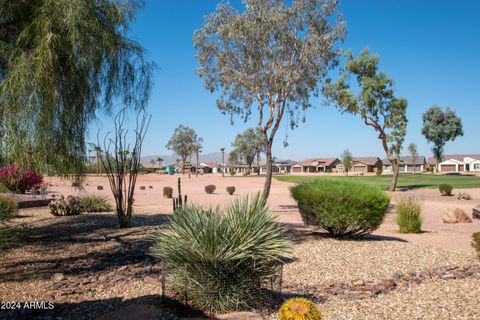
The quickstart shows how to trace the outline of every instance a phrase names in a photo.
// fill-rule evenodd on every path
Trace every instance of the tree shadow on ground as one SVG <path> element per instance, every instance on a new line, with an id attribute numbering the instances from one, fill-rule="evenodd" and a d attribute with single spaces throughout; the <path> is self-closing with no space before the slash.
<path id="1" fill-rule="evenodd" d="M 186 305 L 179 301 L 166 296 L 162 299 L 162 295 L 148 295 L 130 299 L 123 299 L 119 297 L 101 300 L 93 300 L 68 303 L 54 303 L 54 309 L 30 309 L 22 308 L 19 310 L 4 310 L 0 315 L 0 319 L 30 319 L 35 320 L 58 319 L 93 320 L 93 319 L 104 320 L 134 320 L 173 319 L 172 314 L 178 317 L 197 318 L 208 318 L 206 314 L 192 306 Z M 23 306 L 25 302 L 19 303 Z"/>

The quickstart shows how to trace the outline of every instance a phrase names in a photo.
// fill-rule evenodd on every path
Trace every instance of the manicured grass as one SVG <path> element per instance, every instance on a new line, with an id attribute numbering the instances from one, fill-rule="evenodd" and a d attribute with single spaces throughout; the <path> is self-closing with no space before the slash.
<path id="1" fill-rule="evenodd" d="M 420 188 L 437 188 L 441 184 L 450 184 L 455 188 L 480 188 L 480 177 L 476 176 L 437 175 L 427 174 L 400 174 L 397 187 Z M 280 176 L 274 177 L 280 181 L 301 183 L 306 182 L 310 182 L 316 179 L 321 179 L 340 180 L 347 179 L 365 183 L 375 185 L 382 189 L 388 189 L 391 181 L 391 175 L 383 175 L 379 176 L 355 176 L 351 177 L 339 176 Z"/>

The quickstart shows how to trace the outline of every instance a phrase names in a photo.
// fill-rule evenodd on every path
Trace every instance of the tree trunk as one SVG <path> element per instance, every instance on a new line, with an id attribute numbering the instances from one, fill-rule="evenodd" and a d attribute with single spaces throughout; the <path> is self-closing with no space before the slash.
<path id="1" fill-rule="evenodd" d="M 388 191 L 395 192 L 398 180 L 399 172 L 399 165 L 397 160 L 393 161 L 391 161 L 393 169 L 393 174 L 391 183 Z"/>
<path id="2" fill-rule="evenodd" d="M 222 162 L 221 166 L 222 170 L 222 177 L 224 177 L 225 167 L 224 155 L 224 151 L 222 151 Z"/>
<path id="3" fill-rule="evenodd" d="M 259 159 L 259 155 L 258 153 L 256 160 L 257 158 L 257 175 L 260 175 L 260 170 Z"/>
<path id="4" fill-rule="evenodd" d="M 271 186 L 272 178 L 272 159 L 271 144 L 267 142 L 265 146 L 266 164 L 266 176 L 263 191 L 261 197 L 261 199 L 262 203 L 266 204 L 269 196 Z"/>
<path id="5" fill-rule="evenodd" d="M 196 152 L 196 163 L 195 176 L 198 177 L 199 160 L 199 152 Z"/>

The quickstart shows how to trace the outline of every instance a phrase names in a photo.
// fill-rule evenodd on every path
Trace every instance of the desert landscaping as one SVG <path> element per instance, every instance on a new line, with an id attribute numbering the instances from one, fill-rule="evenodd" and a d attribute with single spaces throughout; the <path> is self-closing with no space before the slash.
<path id="1" fill-rule="evenodd" d="M 362 238 L 341 240 L 329 237 L 324 231 L 303 225 L 296 202 L 290 195 L 289 188 L 296 184 L 274 180 L 268 204 L 281 223 L 288 227 L 288 236 L 292 243 L 289 259 L 283 268 L 282 295 L 307 297 L 318 304 L 325 319 L 385 319 L 395 313 L 395 319 L 453 319 L 461 315 L 461 319 L 475 319 L 480 316 L 474 298 L 480 291 L 480 264 L 471 245 L 471 234 L 480 229 L 480 219 L 473 219 L 472 223 L 444 224 L 441 218 L 447 208 L 460 208 L 471 216 L 472 208 L 480 204 L 480 188 L 458 190 L 471 194 L 473 200 L 458 200 L 455 196 L 442 197 L 437 189 L 427 188 L 404 191 L 400 193 L 420 195 L 424 199 L 422 234 L 401 234 L 395 222 L 395 201 L 393 201 L 381 226 L 370 235 Z M 36 311 L 40 318 L 85 319 L 132 319 L 141 314 L 147 319 L 198 316 L 200 311 L 179 306 L 174 296 L 164 305 L 161 301 L 162 265 L 150 254 L 151 236 L 165 221 L 172 212 L 172 200 L 162 196 L 164 186 L 175 186 L 180 176 L 182 180 L 182 193 L 188 195 L 188 201 L 198 205 L 221 206 L 242 195 L 253 194 L 262 189 L 263 177 L 235 177 L 216 175 L 204 175 L 196 177 L 151 174 L 139 176 L 137 184 L 146 188 L 135 192 L 134 218 L 133 227 L 126 229 L 117 229 L 113 213 L 87 213 L 77 216 L 54 217 L 47 209 L 22 209 L 14 219 L 15 223 L 28 225 L 31 231 L 26 242 L 11 249 L 0 263 L 0 295 L 12 301 L 55 301 L 55 310 Z M 69 194 L 80 196 L 87 194 L 103 195 L 113 200 L 105 177 L 87 176 L 82 189 L 73 188 L 70 181 L 54 177 L 44 178 L 50 185 L 47 196 Z M 275 318 L 275 312 L 267 310 L 250 316 Z M 216 192 L 208 195 L 203 188 L 208 184 L 215 184 Z M 227 186 L 235 186 L 236 192 L 231 196 L 225 190 Z M 23 310 L 24 315 L 36 315 L 34 311 Z M 4 319 L 16 314 L 10 311 Z M 97 190 L 97 186 L 103 186 L 104 190 Z"/>

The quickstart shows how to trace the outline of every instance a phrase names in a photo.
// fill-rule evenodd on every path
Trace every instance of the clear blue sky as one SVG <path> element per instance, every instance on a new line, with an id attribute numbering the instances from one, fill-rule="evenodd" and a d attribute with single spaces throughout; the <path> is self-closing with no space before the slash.
<path id="1" fill-rule="evenodd" d="M 417 144 L 422 155 L 431 155 L 430 148 L 421 133 L 421 114 L 428 107 L 434 104 L 452 107 L 462 119 L 465 135 L 446 145 L 446 153 L 480 153 L 480 1 L 474 0 L 401 0 L 342 0 L 339 5 L 347 25 L 348 35 L 343 47 L 351 48 L 356 55 L 366 46 L 380 54 L 380 66 L 396 83 L 397 95 L 408 99 L 408 117 L 409 121 L 406 145 L 412 141 Z M 152 121 L 144 145 L 144 155 L 171 154 L 165 146 L 175 127 L 182 124 L 192 127 L 204 138 L 204 153 L 217 152 L 222 145 L 231 150 L 231 142 L 236 134 L 254 125 L 254 119 L 245 125 L 239 118 L 234 126 L 230 126 L 229 117 L 222 115 L 216 107 L 216 95 L 204 89 L 202 81 L 195 73 L 197 64 L 192 38 L 193 31 L 202 25 L 204 16 L 213 11 L 220 1 L 210 0 L 147 0 L 146 5 L 140 13 L 131 31 L 132 36 L 146 49 L 148 58 L 154 61 L 158 67 L 154 79 L 155 84 L 148 110 L 152 115 Z M 284 148 L 282 142 L 285 136 L 285 126 L 279 130 L 272 153 L 278 158 L 300 160 L 305 158 L 321 156 L 339 156 L 346 147 L 356 156 L 376 155 L 383 157 L 384 153 L 373 129 L 364 125 L 360 119 L 349 115 L 342 115 L 332 107 L 323 106 L 322 99 L 314 100 L 316 108 L 308 110 L 306 114 L 307 121 L 289 133 L 289 146 Z M 102 119 L 93 125 L 90 135 L 94 137 L 99 126 L 108 127 L 108 120 Z M 234 5 L 241 6 L 241 1 L 233 1 Z"/>

